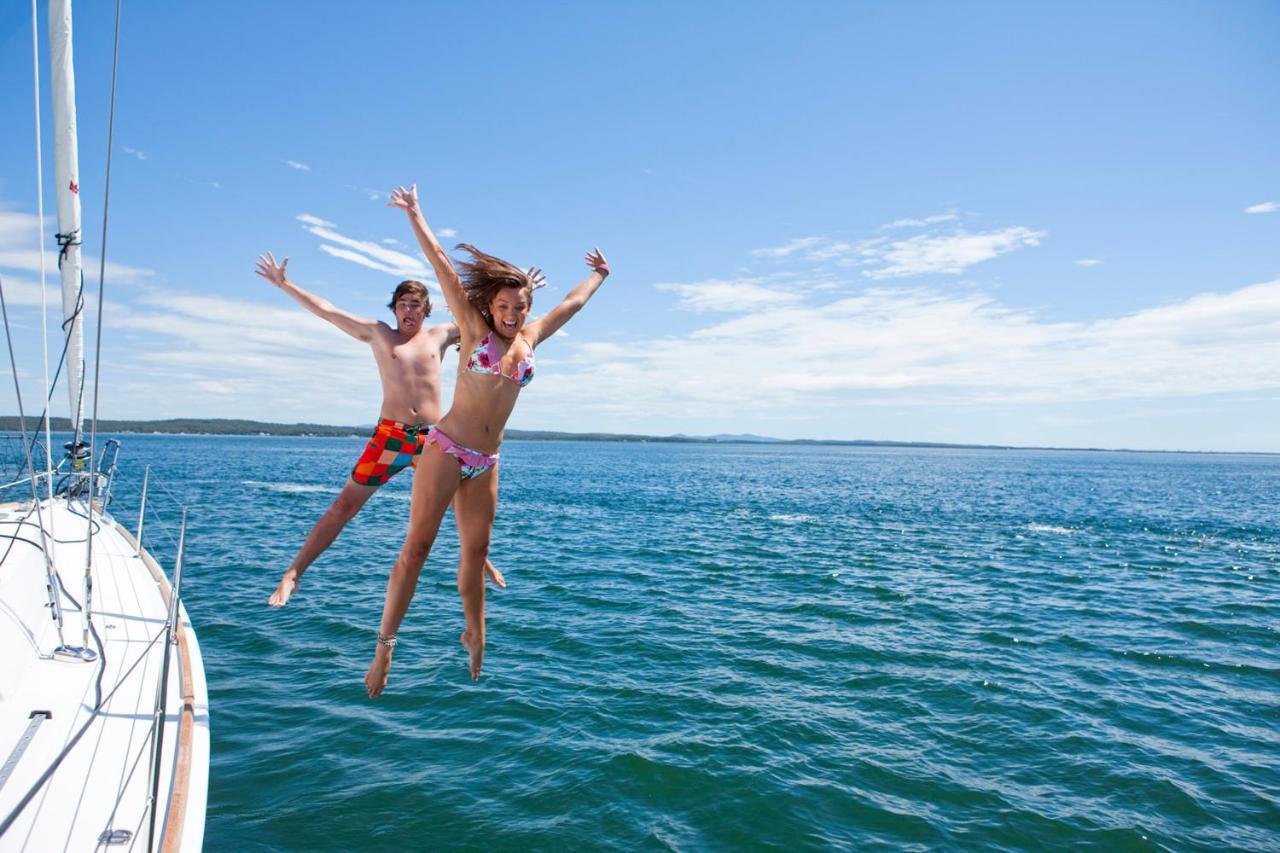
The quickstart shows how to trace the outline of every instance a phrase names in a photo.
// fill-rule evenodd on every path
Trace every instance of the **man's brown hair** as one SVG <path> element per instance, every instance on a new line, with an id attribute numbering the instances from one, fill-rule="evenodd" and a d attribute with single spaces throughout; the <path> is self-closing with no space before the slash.
<path id="1" fill-rule="evenodd" d="M 416 280 L 404 280 L 397 286 L 387 307 L 394 312 L 396 303 L 403 295 L 416 295 L 422 300 L 424 307 L 424 317 L 430 316 L 432 306 L 426 286 L 423 282 Z"/>

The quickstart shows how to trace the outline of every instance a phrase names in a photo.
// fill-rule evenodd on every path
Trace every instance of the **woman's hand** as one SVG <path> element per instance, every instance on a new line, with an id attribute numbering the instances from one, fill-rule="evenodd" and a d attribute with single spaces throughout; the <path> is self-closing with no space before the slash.
<path id="1" fill-rule="evenodd" d="M 585 256 L 585 263 L 603 278 L 610 274 L 610 268 L 607 261 L 598 247 L 596 247 Z"/>
<path id="2" fill-rule="evenodd" d="M 525 271 L 532 288 L 536 290 L 546 284 L 546 279 L 541 268 L 532 266 Z"/>
<path id="3" fill-rule="evenodd" d="M 392 206 L 400 209 L 411 215 L 420 211 L 416 183 L 407 188 L 401 186 L 396 188 L 391 194 L 388 206 Z"/>
<path id="4" fill-rule="evenodd" d="M 286 270 L 288 262 L 288 258 L 278 265 L 272 253 L 268 252 L 265 256 L 259 256 L 255 272 L 278 287 L 283 287 L 286 281 Z"/>

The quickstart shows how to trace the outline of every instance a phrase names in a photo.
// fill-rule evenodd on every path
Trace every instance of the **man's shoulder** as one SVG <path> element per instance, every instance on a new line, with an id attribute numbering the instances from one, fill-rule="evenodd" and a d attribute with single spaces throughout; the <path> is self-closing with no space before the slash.
<path id="1" fill-rule="evenodd" d="M 375 320 L 373 323 L 373 333 L 368 342 L 376 350 L 386 349 L 395 345 L 397 337 L 397 331 L 382 320 Z"/>
<path id="2" fill-rule="evenodd" d="M 446 322 L 431 327 L 425 330 L 428 336 L 428 339 L 437 345 L 442 345 L 446 342 L 456 342 L 458 338 L 458 328 L 456 324 L 452 322 Z"/>

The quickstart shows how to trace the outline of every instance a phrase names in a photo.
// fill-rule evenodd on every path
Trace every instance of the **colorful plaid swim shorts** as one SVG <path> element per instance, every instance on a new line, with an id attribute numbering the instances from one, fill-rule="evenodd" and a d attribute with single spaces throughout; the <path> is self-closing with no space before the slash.
<path id="1" fill-rule="evenodd" d="M 383 485 L 406 467 L 414 466 L 424 447 L 425 434 L 430 425 L 423 423 L 409 425 L 388 419 L 380 419 L 369 441 L 351 473 L 352 480 L 361 485 L 376 487 Z"/>

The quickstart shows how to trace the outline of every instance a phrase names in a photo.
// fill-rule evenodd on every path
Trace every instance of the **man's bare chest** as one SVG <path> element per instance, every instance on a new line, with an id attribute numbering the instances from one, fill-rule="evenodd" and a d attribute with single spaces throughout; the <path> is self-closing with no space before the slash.
<path id="1" fill-rule="evenodd" d="M 383 362 L 385 368 L 396 374 L 427 375 L 440 372 L 440 359 L 438 347 L 429 345 L 425 342 L 411 341 L 406 343 L 390 345 L 379 360 Z"/>

